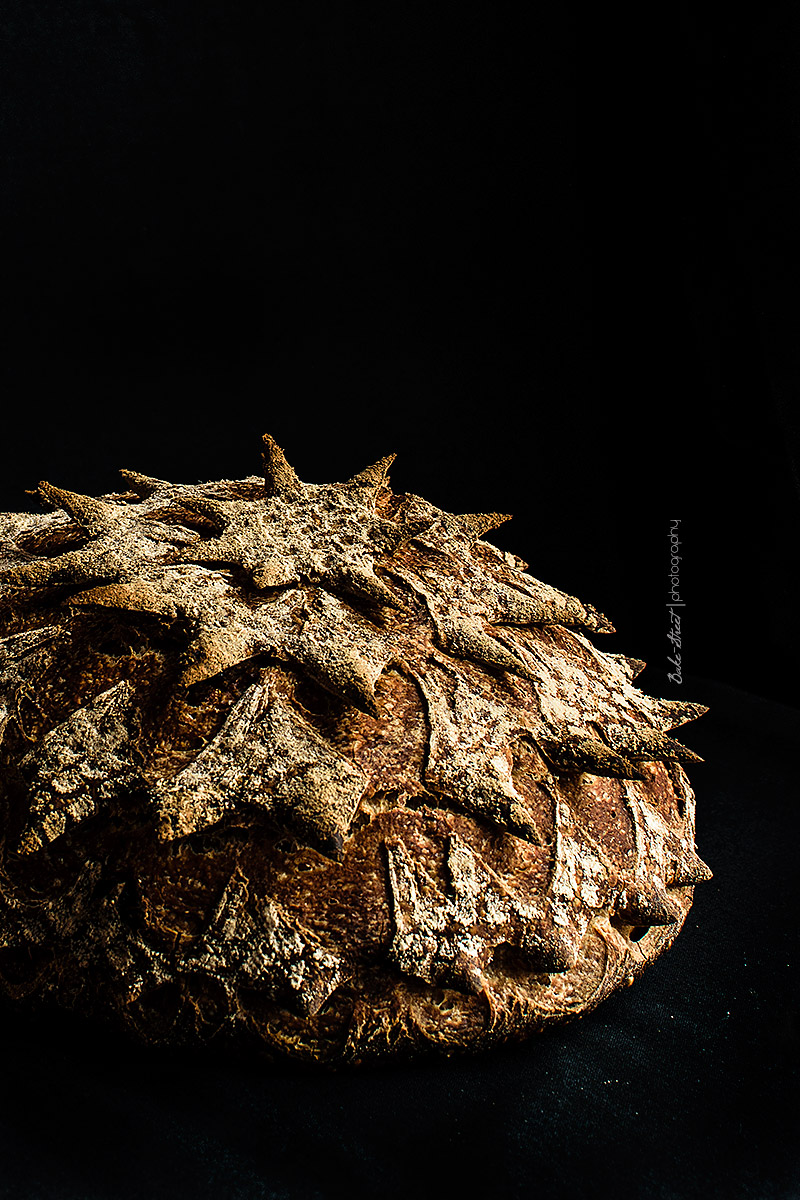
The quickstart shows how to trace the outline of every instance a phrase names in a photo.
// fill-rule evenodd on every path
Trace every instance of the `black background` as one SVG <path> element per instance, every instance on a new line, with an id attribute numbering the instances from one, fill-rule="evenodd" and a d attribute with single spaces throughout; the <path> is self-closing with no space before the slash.
<path id="1" fill-rule="evenodd" d="M 793 630 L 800 562 L 796 320 L 798 173 L 797 37 L 790 5 L 740 22 L 729 12 L 697 18 L 681 6 L 629 20 L 603 13 L 574 24 L 559 10 L 513 17 L 486 3 L 366 6 L 76 0 L 35 6 L 11 0 L 3 5 L 5 162 L 2 211 L 6 439 L 0 500 L 6 510 L 36 503 L 23 493 L 43 478 L 75 490 L 110 490 L 121 465 L 183 481 L 257 472 L 260 434 L 269 428 L 306 480 L 338 478 L 390 451 L 398 452 L 393 484 L 456 510 L 495 508 L 515 516 L 495 539 L 526 557 L 535 575 L 595 603 L 621 631 L 618 646 L 650 663 L 643 685 L 665 690 L 667 522 L 681 520 L 685 669 L 794 703 L 800 658 Z"/>
<path id="2" fill-rule="evenodd" d="M 490 4 L 361 4 L 76 0 L 36 5 L 6 0 L 2 9 L 3 174 L 2 197 L 3 387 L 1 509 L 40 508 L 26 492 L 41 479 L 89 493 L 114 490 L 121 465 L 181 482 L 257 473 L 261 433 L 271 431 L 305 480 L 342 478 L 394 450 L 393 484 L 453 511 L 496 510 L 515 514 L 491 539 L 526 558 L 534 575 L 597 605 L 619 630 L 600 644 L 648 660 L 641 687 L 713 706 L 685 739 L 713 759 L 697 769 L 700 850 L 718 873 L 693 909 L 693 923 L 650 979 L 539 1049 L 408 1075 L 322 1085 L 325 1102 L 311 1133 L 303 1083 L 290 1074 L 285 1111 L 276 1100 L 264 1138 L 289 1149 L 236 1174 L 235 1121 L 182 1106 L 159 1059 L 138 1060 L 119 1127 L 106 1117 L 110 1175 L 69 1154 L 66 1134 L 45 1167 L 20 1156 L 10 1196 L 54 1195 L 60 1154 L 71 1162 L 65 1196 L 126 1197 L 123 1162 L 154 1136 L 153 1160 L 172 1179 L 200 1121 L 207 1157 L 193 1160 L 193 1193 L 291 1198 L 333 1194 L 333 1179 L 388 1191 L 401 1141 L 382 1132 L 396 1086 L 410 1122 L 406 1155 L 425 1140 L 415 1088 L 440 1098 L 439 1142 L 459 1173 L 473 1142 L 484 1165 L 501 1128 L 553 1151 L 547 1162 L 508 1154 L 510 1188 L 598 1179 L 602 1124 L 632 1195 L 689 1197 L 696 1182 L 723 1195 L 797 1196 L 796 1096 L 790 1079 L 799 1044 L 786 993 L 793 924 L 788 853 L 767 848 L 788 838 L 792 748 L 800 662 L 795 626 L 800 552 L 797 400 L 800 135 L 798 16 L 788 3 L 740 15 L 729 7 L 677 5 L 574 19 L 561 7 L 509 12 Z M 681 520 L 684 684 L 666 680 L 669 520 Z M 71 1025 L 72 1057 L 61 1062 L 65 1090 L 104 1110 L 111 1085 Z M 692 1102 L 651 1085 L 664 1056 L 687 1082 Z M 24 1060 L 60 1033 L 12 1025 Z M 627 1083 L 601 1086 L 601 1055 L 619 1048 Z M 13 1128 L 21 1146 L 34 1139 L 33 1094 Z M 646 1154 L 661 1121 L 683 1151 Z M 586 1176 L 557 1175 L 584 1139 Z M 661 1012 L 684 986 L 681 1033 Z M 742 1005 L 731 1030 L 719 1024 L 724 998 Z M 762 923 L 741 922 L 756 886 Z M 150 1128 L 162 1113 L 183 1150 Z M 308 1165 L 307 1139 L 333 1166 Z M 244 1092 L 257 1110 L 260 1082 L 250 1076 Z M 87 1056 L 95 1073 L 65 1082 Z M 583 1110 L 576 1079 L 595 1081 Z M 742 857 L 733 829 L 747 836 L 751 857 Z M 240 1086 L 219 1067 L 223 1095 Z M 521 1088 L 519 1107 L 507 1108 L 507 1088 Z M 738 951 L 761 965 L 747 977 Z M 708 970 L 706 1005 L 697 981 Z"/>

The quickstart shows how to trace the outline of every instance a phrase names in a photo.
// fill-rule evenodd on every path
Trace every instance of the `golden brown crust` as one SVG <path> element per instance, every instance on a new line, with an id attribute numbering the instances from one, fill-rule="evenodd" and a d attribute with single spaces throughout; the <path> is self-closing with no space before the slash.
<path id="1" fill-rule="evenodd" d="M 268 436 L 264 477 L 184 487 L 125 471 L 131 491 L 94 499 L 41 483 L 40 494 L 59 514 L 0 517 L 0 748 L 4 829 L 0 851 L 0 988 L 17 999 L 50 1000 L 111 1017 L 151 1043 L 253 1045 L 263 1054 L 334 1064 L 424 1052 L 480 1049 L 582 1014 L 641 972 L 676 937 L 691 903 L 693 886 L 710 876 L 694 849 L 694 798 L 682 765 L 697 758 L 669 734 L 703 709 L 644 696 L 633 684 L 640 662 L 600 651 L 588 637 L 612 629 L 598 610 L 525 574 L 522 561 L 480 540 L 504 515 L 444 513 L 417 496 L 392 494 L 386 481 L 391 455 L 341 484 L 304 485 Z"/>

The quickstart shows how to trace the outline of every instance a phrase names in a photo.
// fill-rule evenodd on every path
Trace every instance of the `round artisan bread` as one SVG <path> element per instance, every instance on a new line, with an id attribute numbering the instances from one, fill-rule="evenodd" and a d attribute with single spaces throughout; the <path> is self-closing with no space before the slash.
<path id="1" fill-rule="evenodd" d="M 632 683 L 643 663 L 598 649 L 592 639 L 613 629 L 596 609 L 531 577 L 521 560 L 482 539 L 505 515 L 445 513 L 416 495 L 392 493 L 388 457 L 339 484 L 304 484 L 269 435 L 264 436 L 264 476 L 182 486 L 124 470 L 124 491 L 94 499 L 40 483 L 51 513 L 0 515 L 0 990 L 23 1003 L 47 1002 L 112 1019 L 153 1045 L 219 1044 L 327 1063 L 485 1047 L 582 1014 L 646 967 L 676 936 L 691 905 L 694 885 L 711 877 L 694 848 L 694 798 L 682 764 L 698 760 L 670 731 L 705 711 L 702 705 L 650 698 Z"/>

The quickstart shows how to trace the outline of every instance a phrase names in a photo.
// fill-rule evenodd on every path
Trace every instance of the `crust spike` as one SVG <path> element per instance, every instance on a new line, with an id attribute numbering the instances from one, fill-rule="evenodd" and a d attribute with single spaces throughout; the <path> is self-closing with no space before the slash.
<path id="1" fill-rule="evenodd" d="M 536 595 L 523 593 L 502 584 L 495 592 L 499 613 L 498 620 L 514 624 L 556 624 L 569 628 L 584 628 L 592 632 L 615 632 L 614 627 L 606 617 L 591 605 L 582 603 L 574 597 L 543 585 L 538 585 Z"/>
<path id="2" fill-rule="evenodd" d="M 296 493 L 302 488 L 302 483 L 294 470 L 288 462 L 282 449 L 269 433 L 265 433 L 262 438 L 264 449 L 262 454 L 263 460 L 266 492 L 268 496 L 289 495 Z"/>
<path id="3" fill-rule="evenodd" d="M 615 917 L 636 926 L 663 925 L 670 925 L 681 919 L 683 912 L 677 901 L 671 897 L 663 884 L 652 881 L 647 884 L 642 884 L 631 896 L 627 891 L 623 892 L 615 908 Z"/>
<path id="4" fill-rule="evenodd" d="M 585 627 L 594 632 L 614 634 L 616 630 L 612 623 L 606 616 L 593 606 L 585 603 L 584 607 L 587 615 L 585 621 Z"/>
<path id="5" fill-rule="evenodd" d="M 220 731 L 189 764 L 170 779 L 161 780 L 155 787 L 162 840 L 173 840 L 217 823 L 241 798 L 273 814 L 311 839 L 324 854 L 337 856 L 367 781 L 360 769 L 328 745 L 283 697 L 255 683 L 240 697 Z M 224 772 L 230 790 L 221 795 L 216 781 Z M 241 753 L 243 743 L 249 748 L 246 756 Z"/>
<path id="6" fill-rule="evenodd" d="M 114 523 L 120 519 L 120 513 L 116 505 L 107 503 L 90 496 L 79 494 L 56 487 L 45 481 L 38 483 L 38 492 L 45 501 L 63 510 L 93 536 L 97 536 L 109 530 Z"/>
<path id="7" fill-rule="evenodd" d="M 19 848 L 23 854 L 33 853 L 60 836 L 72 824 L 82 822 L 133 785 L 138 778 L 130 728 L 133 688 L 127 680 L 122 680 L 82 708 L 76 710 L 61 724 L 44 736 L 22 762 L 22 771 L 29 777 L 32 802 L 27 823 L 22 833 Z"/>
<path id="8" fill-rule="evenodd" d="M 371 602 L 397 609 L 406 607 L 401 599 L 390 590 L 374 572 L 357 565 L 348 565 L 335 573 L 332 578 L 332 582 L 341 586 L 343 590 L 350 593 L 356 597 L 365 599 Z"/>
<path id="9" fill-rule="evenodd" d="M 504 644 L 496 638 L 490 636 L 474 622 L 468 620 L 449 617 L 438 621 L 440 639 L 444 648 L 458 656 L 474 660 L 482 664 L 501 667 L 527 678 L 530 674 L 528 666 Z"/>
<path id="10" fill-rule="evenodd" d="M 493 608 L 492 619 L 497 623 L 517 625 L 525 625 L 536 624 L 553 619 L 552 615 L 546 611 L 545 607 L 533 598 L 512 588 L 500 585 L 495 590 L 493 594 Z"/>
<path id="11" fill-rule="evenodd" d="M 622 753 L 632 761 L 674 760 L 683 763 L 703 762 L 702 758 L 691 750 L 662 732 L 643 725 L 630 726 L 610 725 L 604 729 L 604 735 L 612 748 Z"/>
<path id="12" fill-rule="evenodd" d="M 467 513 L 463 514 L 454 514 L 451 520 L 475 541 L 484 534 L 498 527 L 512 519 L 512 514 L 486 513 Z"/>
<path id="13" fill-rule="evenodd" d="M 347 480 L 345 484 L 351 484 L 378 489 L 388 480 L 388 473 L 389 469 L 396 458 L 396 454 L 390 454 L 378 460 Z"/>
<path id="14" fill-rule="evenodd" d="M 174 500 L 185 508 L 206 518 L 221 532 L 229 525 L 232 519 L 232 514 L 228 504 L 197 492 L 181 489 L 174 493 Z"/>
<path id="15" fill-rule="evenodd" d="M 147 498 L 160 489 L 169 488 L 173 486 L 166 481 L 122 468 L 118 472 L 129 485 L 131 490 L 143 498 Z"/>
<path id="16" fill-rule="evenodd" d="M 708 706 L 694 702 L 676 700 L 660 699 L 653 702 L 654 712 L 654 719 L 663 731 L 669 731 L 684 724 L 696 719 L 709 711 Z"/>
<path id="17" fill-rule="evenodd" d="M 629 681 L 635 679 L 647 665 L 645 661 L 621 654 L 609 654 L 608 657 L 627 677 Z"/>
<path id="18" fill-rule="evenodd" d="M 132 613 L 139 612 L 153 613 L 174 620 L 178 612 L 174 597 L 145 580 L 137 579 L 121 583 L 102 585 L 83 591 L 71 596 L 68 602 L 71 606 L 86 607 L 113 608 Z"/>
<path id="19" fill-rule="evenodd" d="M 561 771 L 584 771 L 595 775 L 628 779 L 643 780 L 644 777 L 634 764 L 625 757 L 618 754 L 597 738 L 584 734 L 576 736 L 568 733 L 563 740 L 543 739 L 542 748 L 547 758 Z"/>
<path id="20" fill-rule="evenodd" d="M 710 881 L 713 877 L 713 873 L 706 863 L 692 850 L 686 850 L 681 857 L 676 861 L 673 878 L 669 881 L 671 886 L 677 887 L 688 886 L 694 886 L 701 883 Z"/>
<path id="21" fill-rule="evenodd" d="M 69 551 L 53 558 L 37 559 L 15 564 L 1 574 L 4 585 L 27 587 L 52 586 L 63 584 L 91 584 L 113 580 L 119 577 L 121 567 L 117 561 L 109 560 L 102 569 L 93 562 L 88 562 L 82 549 L 75 551 Z"/>
<path id="22" fill-rule="evenodd" d="M 298 648 L 293 655 L 304 665 L 308 672 L 322 687 L 357 707 L 371 716 L 378 717 L 378 712 L 374 693 L 375 680 L 365 661 L 352 646 L 346 645 L 328 648 L 327 652 L 315 642 Z"/>

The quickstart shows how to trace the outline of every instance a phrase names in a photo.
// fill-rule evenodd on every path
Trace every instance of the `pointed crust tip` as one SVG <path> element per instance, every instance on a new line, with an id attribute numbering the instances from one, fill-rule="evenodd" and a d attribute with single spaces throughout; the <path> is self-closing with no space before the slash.
<path id="1" fill-rule="evenodd" d="M 656 702 L 656 720 L 661 722 L 663 730 L 671 730 L 696 719 L 704 715 L 709 711 L 709 707 L 700 703 L 680 700 L 669 700 L 663 699 Z"/>
<path id="2" fill-rule="evenodd" d="M 160 488 L 169 486 L 166 481 L 124 468 L 120 468 L 119 473 L 130 489 L 143 498 L 148 498 Z"/>
<path id="3" fill-rule="evenodd" d="M 182 507 L 206 519 L 218 530 L 224 530 L 230 522 L 231 516 L 230 509 L 224 501 L 219 501 L 202 493 L 196 492 L 186 489 L 176 493 L 175 498 Z"/>
<path id="4" fill-rule="evenodd" d="M 713 880 L 713 873 L 708 865 L 695 853 L 691 852 L 676 862 L 673 876 L 669 886 L 676 887 L 694 886 Z"/>
<path id="5" fill-rule="evenodd" d="M 391 453 L 365 468 L 346 481 L 349 485 L 356 485 L 378 489 L 387 482 L 389 469 L 397 457 L 396 453 Z"/>
<path id="6" fill-rule="evenodd" d="M 649 761 L 676 761 L 680 763 L 694 763 L 704 761 L 701 757 L 681 743 L 669 737 L 663 732 L 644 725 L 623 726 L 619 725 L 609 725 L 603 732 L 603 736 L 612 748 L 634 762 Z"/>
<path id="7" fill-rule="evenodd" d="M 626 756 L 615 751 L 597 738 L 590 736 L 577 736 L 567 733 L 558 738 L 543 739 L 542 746 L 545 756 L 555 765 L 556 769 L 567 773 L 582 772 L 602 776 L 642 781 L 647 778 Z"/>
<path id="8" fill-rule="evenodd" d="M 476 540 L 488 532 L 499 527 L 508 521 L 512 519 L 512 514 L 492 513 L 465 513 L 454 515 L 454 520 L 463 530 L 469 536 Z"/>
<path id="9" fill-rule="evenodd" d="M 96 532 L 112 523 L 117 514 L 115 506 L 94 497 L 59 488 L 46 481 L 40 481 L 37 486 L 37 493 L 46 503 L 65 512 L 77 522 L 90 532 Z"/>
<path id="10" fill-rule="evenodd" d="M 269 496 L 275 496 L 281 494 L 290 494 L 297 491 L 302 485 L 296 473 L 288 462 L 282 449 L 269 432 L 262 436 L 263 449 L 262 456 L 264 469 L 265 487 Z"/>

